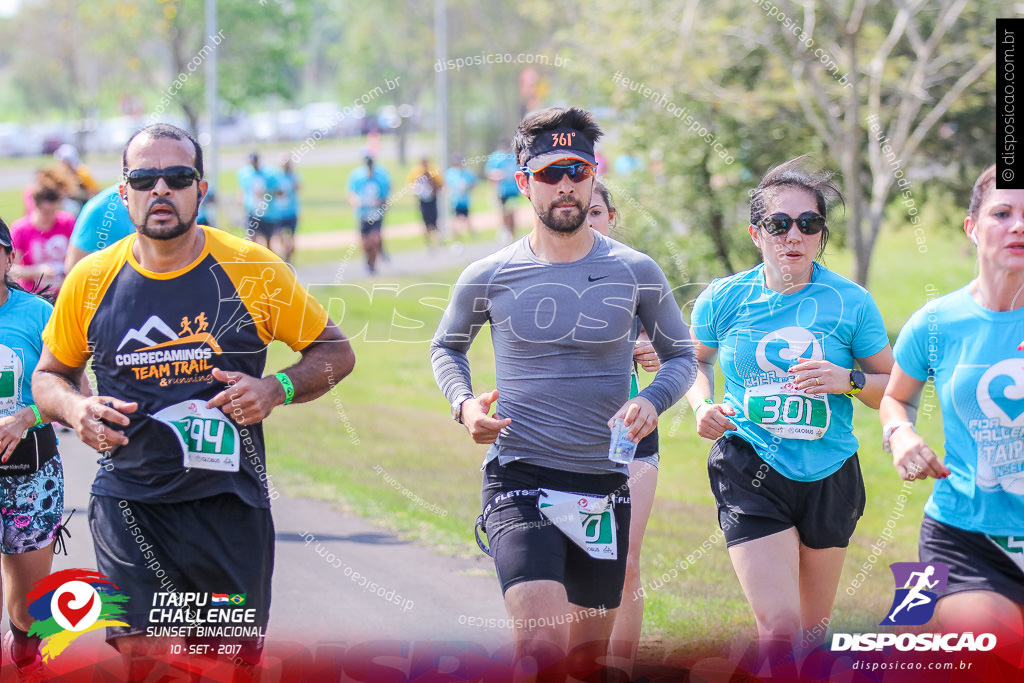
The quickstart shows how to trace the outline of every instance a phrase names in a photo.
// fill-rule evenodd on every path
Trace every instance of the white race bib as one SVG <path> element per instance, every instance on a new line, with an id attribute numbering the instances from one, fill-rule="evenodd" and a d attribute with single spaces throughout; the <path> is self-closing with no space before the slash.
<path id="1" fill-rule="evenodd" d="M 561 531 L 594 559 L 617 560 L 617 541 L 615 520 L 612 507 L 607 496 L 590 496 L 541 488 L 538 500 L 538 506 L 542 514 L 550 520 Z"/>
<path id="2" fill-rule="evenodd" d="M 830 407 L 825 395 L 811 395 L 795 389 L 792 380 L 747 388 L 744 395 L 744 408 L 748 419 L 775 436 L 791 439 L 814 440 L 822 438 L 830 423 Z"/>
<path id="3" fill-rule="evenodd" d="M 14 350 L 0 343 L 0 416 L 5 416 L 15 413 L 19 408 L 23 370 L 21 358 Z"/>
<path id="4" fill-rule="evenodd" d="M 151 416 L 172 429 L 183 449 L 183 467 L 218 471 L 238 472 L 240 461 L 240 438 L 235 426 L 221 410 L 205 408 L 205 400 L 187 400 L 163 409 Z"/>
<path id="5" fill-rule="evenodd" d="M 989 539 L 998 546 L 1005 556 L 1013 562 L 1019 568 L 1024 572 L 1024 537 L 1012 536 L 1001 537 L 999 536 L 988 536 Z"/>

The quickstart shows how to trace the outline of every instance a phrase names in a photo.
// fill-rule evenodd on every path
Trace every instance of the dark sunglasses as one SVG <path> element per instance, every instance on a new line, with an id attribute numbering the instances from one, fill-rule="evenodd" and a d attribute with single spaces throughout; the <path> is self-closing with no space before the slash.
<path id="1" fill-rule="evenodd" d="M 787 235 L 794 222 L 801 233 L 809 235 L 818 234 L 826 227 L 825 218 L 814 212 L 804 212 L 797 219 L 781 213 L 761 219 L 760 226 L 773 236 Z"/>
<path id="2" fill-rule="evenodd" d="M 532 174 L 537 181 L 551 185 L 558 184 L 567 174 L 571 181 L 576 183 L 581 182 L 595 175 L 596 169 L 589 164 L 582 162 L 567 165 L 560 165 L 552 164 L 538 171 L 534 171 L 526 167 L 522 168 L 522 172 Z"/>
<path id="3" fill-rule="evenodd" d="M 197 169 L 187 166 L 173 166 L 164 169 L 148 168 L 136 169 L 129 171 L 125 170 L 125 178 L 127 183 L 133 190 L 146 191 L 153 189 L 160 178 L 164 179 L 168 187 L 176 190 L 186 188 L 201 177 Z"/>
<path id="4" fill-rule="evenodd" d="M 33 194 L 33 199 L 36 204 L 58 202 L 61 200 L 61 196 L 58 192 L 52 191 L 44 191 L 44 192 Z"/>

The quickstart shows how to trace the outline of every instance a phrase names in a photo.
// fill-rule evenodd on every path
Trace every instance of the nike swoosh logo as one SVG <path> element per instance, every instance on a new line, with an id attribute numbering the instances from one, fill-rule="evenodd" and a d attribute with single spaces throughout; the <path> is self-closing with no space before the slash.
<path id="1" fill-rule="evenodd" d="M 588 280 L 589 282 L 593 282 L 609 277 L 609 275 L 605 275 L 603 276 L 596 277 L 590 276 L 588 276 Z"/>

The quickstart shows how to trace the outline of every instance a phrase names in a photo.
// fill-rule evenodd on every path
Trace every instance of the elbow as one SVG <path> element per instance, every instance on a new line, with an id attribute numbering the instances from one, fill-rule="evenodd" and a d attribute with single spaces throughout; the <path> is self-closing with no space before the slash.
<path id="1" fill-rule="evenodd" d="M 335 362 L 333 364 L 340 380 L 352 373 L 355 366 L 355 353 L 350 343 L 347 340 L 343 343 L 338 345 L 339 348 L 335 349 Z"/>
<path id="2" fill-rule="evenodd" d="M 879 410 L 881 405 L 882 399 L 881 395 L 878 397 L 865 397 L 862 401 L 866 406 L 874 410 Z"/>

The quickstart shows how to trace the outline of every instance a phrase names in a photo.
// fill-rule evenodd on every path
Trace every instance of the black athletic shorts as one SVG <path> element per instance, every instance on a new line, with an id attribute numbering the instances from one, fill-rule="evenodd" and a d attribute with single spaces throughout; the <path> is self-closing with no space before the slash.
<path id="1" fill-rule="evenodd" d="M 660 462 L 659 447 L 659 439 L 657 426 L 653 431 L 643 438 L 637 445 L 634 457 L 634 461 L 640 461 L 651 465 L 657 468 Z"/>
<path id="2" fill-rule="evenodd" d="M 420 209 L 423 222 L 428 226 L 432 226 L 432 229 L 437 229 L 438 208 L 436 199 L 425 201 L 421 199 L 420 202 Z"/>
<path id="3" fill-rule="evenodd" d="M 710 451 L 708 469 L 712 490 L 717 502 L 720 525 L 730 546 L 764 537 L 796 526 L 801 543 L 809 548 L 818 549 L 847 546 L 865 506 L 866 497 L 857 454 L 851 455 L 839 470 L 821 480 L 810 482 L 795 481 L 779 473 L 760 457 L 749 443 L 734 434 L 718 439 Z"/>
<path id="4" fill-rule="evenodd" d="M 467 206 L 465 207 L 455 207 L 454 211 L 454 215 L 458 216 L 462 216 L 469 217 L 469 207 Z"/>
<path id="5" fill-rule="evenodd" d="M 290 234 L 296 233 L 298 217 L 296 216 L 291 216 L 291 217 L 283 219 L 277 223 L 277 230 L 281 232 L 286 232 Z"/>
<path id="6" fill-rule="evenodd" d="M 268 241 L 272 238 L 278 229 L 279 225 L 277 221 L 268 220 L 261 216 L 250 214 L 247 220 L 248 231 L 247 236 L 251 239 L 256 235 L 261 236 Z"/>
<path id="7" fill-rule="evenodd" d="M 502 467 L 495 458 L 484 469 L 482 496 L 485 529 L 503 593 L 516 584 L 527 581 L 550 580 L 564 585 L 570 603 L 583 607 L 613 609 L 620 604 L 624 581 L 629 538 L 630 510 L 627 476 L 620 474 L 585 474 L 556 470 L 516 461 Z M 538 508 L 538 488 L 594 495 L 614 494 L 614 517 L 616 526 L 617 560 L 593 559 L 544 516 Z"/>
<path id="8" fill-rule="evenodd" d="M 363 236 L 367 236 L 374 233 L 380 233 L 382 226 L 382 216 L 371 219 L 360 219 L 360 234 Z"/>
<path id="9" fill-rule="evenodd" d="M 237 637 L 207 638 L 192 630 L 186 641 L 242 644 L 241 658 L 253 662 L 257 661 L 264 641 L 253 633 L 265 631 L 269 616 L 275 535 L 270 509 L 250 507 L 233 493 L 177 503 L 147 503 L 97 495 L 90 496 L 89 522 L 94 544 L 98 569 L 129 597 L 123 621 L 130 626 L 107 627 L 107 641 L 165 626 L 200 626 L 193 615 L 185 615 L 184 624 L 174 621 L 178 615 L 165 612 L 152 613 L 155 601 L 170 600 L 169 593 L 202 593 L 210 602 L 199 609 L 201 616 L 213 608 L 211 592 L 231 596 L 244 595 L 244 604 L 229 603 L 223 610 L 251 610 L 252 621 L 230 622 L 216 626 L 244 628 L 228 632 L 244 634 Z"/>
<path id="10" fill-rule="evenodd" d="M 925 515 L 922 523 L 919 540 L 919 558 L 921 562 L 943 562 L 949 567 L 949 575 L 945 595 L 974 590 L 993 591 L 1024 607 L 1024 569 L 1018 562 L 1024 562 L 1024 555 L 1018 547 L 1012 555 L 1001 547 L 999 541 L 1006 543 L 1007 537 L 995 537 L 950 526 Z M 1011 557 L 1018 558 L 1016 563 Z"/>

